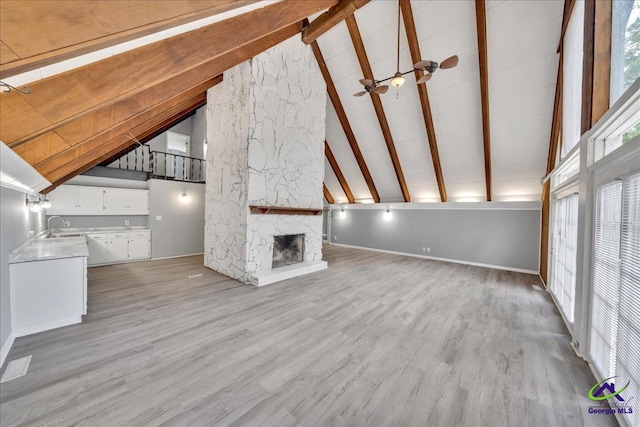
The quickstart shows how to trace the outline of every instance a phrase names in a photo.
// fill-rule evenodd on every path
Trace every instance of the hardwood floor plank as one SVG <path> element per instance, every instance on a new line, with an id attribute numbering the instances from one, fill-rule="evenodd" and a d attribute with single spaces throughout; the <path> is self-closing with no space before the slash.
<path id="1" fill-rule="evenodd" d="M 7 360 L 34 355 L 27 375 L 0 386 L 0 424 L 4 427 L 22 425 L 285 425 L 464 425 L 468 426 L 615 425 L 612 417 L 589 417 L 587 392 L 595 382 L 586 363 L 574 355 L 565 326 L 549 295 L 531 287 L 540 282 L 537 276 L 325 245 L 324 253 L 330 269 L 260 288 L 242 284 L 203 267 L 202 255 L 91 268 L 89 272 L 89 312 L 83 323 L 17 339 Z"/>

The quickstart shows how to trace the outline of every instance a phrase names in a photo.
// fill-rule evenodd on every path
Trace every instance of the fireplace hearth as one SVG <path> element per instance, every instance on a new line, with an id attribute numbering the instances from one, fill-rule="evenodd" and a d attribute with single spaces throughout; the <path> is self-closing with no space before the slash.
<path id="1" fill-rule="evenodd" d="M 274 236 L 274 240 L 272 264 L 272 268 L 277 268 L 303 262 L 305 249 L 304 246 L 304 234 L 296 234 L 294 235 L 288 235 Z"/>

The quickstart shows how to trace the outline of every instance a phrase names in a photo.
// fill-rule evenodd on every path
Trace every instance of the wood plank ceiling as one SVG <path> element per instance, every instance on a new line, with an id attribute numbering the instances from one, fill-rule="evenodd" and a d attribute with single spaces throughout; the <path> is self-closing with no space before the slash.
<path id="1" fill-rule="evenodd" d="M 540 200 L 540 179 L 545 173 L 558 61 L 556 48 L 562 25 L 562 0 L 517 2 L 494 0 L 428 2 L 401 0 L 402 22 L 400 41 L 400 71 L 408 71 L 419 58 L 440 61 L 456 53 L 460 58 L 458 68 L 438 71 L 426 85 L 414 85 L 423 72 L 407 73 L 405 85 L 388 93 L 355 98 L 351 94 L 362 89 L 359 78 L 383 79 L 396 72 L 397 1 L 341 0 L 309 0 L 278 2 L 87 65 L 48 78 L 44 68 L 58 66 L 58 61 L 158 31 L 251 4 L 257 1 L 167 1 L 158 7 L 156 1 L 94 2 L 91 7 L 79 8 L 71 1 L 42 1 L 40 10 L 33 3 L 10 0 L 1 3 L 0 72 L 2 79 L 20 72 L 37 72 L 46 78 L 30 84 L 32 94 L 0 94 L 0 137 L 55 185 L 127 148 L 132 136 L 145 137 L 201 105 L 206 88 L 220 81 L 223 71 L 301 31 L 300 20 L 312 16 L 303 29 L 301 40 L 311 45 L 327 85 L 326 161 L 325 196 L 336 203 L 426 201 Z M 44 28 L 39 37 L 18 37 L 28 8 Z"/>
<path id="2" fill-rule="evenodd" d="M 16 91 L 0 94 L 0 139 L 20 155 L 54 185 L 49 190 L 133 144 L 131 135 L 138 138 L 202 105 L 205 99 L 206 90 L 219 82 L 223 71 L 300 32 L 299 22 L 308 16 L 337 4 L 338 0 L 306 0 L 276 3 L 86 65 L 29 84 L 32 93 L 24 94 Z M 7 35 L 3 32 L 3 44 L 17 55 L 11 56 L 9 65 L 30 58 L 42 56 L 48 41 L 47 37 L 29 49 L 20 50 L 14 33 Z M 114 2 L 108 10 L 113 14 L 123 13 L 121 9 L 151 7 L 150 2 Z M 84 25 L 92 28 L 97 26 L 82 13 Z M 52 46 L 54 50 L 68 51 L 71 47 Z M 78 52 L 82 52 L 85 46 L 79 41 Z M 59 2 L 63 6 L 75 6 L 68 2 Z M 209 7 L 217 10 L 214 3 L 208 2 Z M 129 31 L 118 26 L 115 31 Z M 118 38 L 112 34 L 102 38 Z M 237 2 L 241 5 L 252 2 Z"/>

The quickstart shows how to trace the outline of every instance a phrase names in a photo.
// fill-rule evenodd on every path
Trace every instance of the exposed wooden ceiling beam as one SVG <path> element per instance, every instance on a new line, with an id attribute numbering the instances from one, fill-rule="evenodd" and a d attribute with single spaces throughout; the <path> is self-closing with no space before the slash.
<path id="1" fill-rule="evenodd" d="M 435 131 L 426 84 L 420 84 L 416 86 L 419 96 L 430 150 L 435 174 L 440 196 L 442 202 L 447 202 L 447 194 L 440 161 Z M 422 59 L 410 0 L 400 0 L 400 5 L 402 12 L 403 20 L 408 41 L 409 48 L 413 64 L 422 60 Z M 424 72 L 420 70 L 415 72 L 416 81 L 423 76 Z"/>
<path id="2" fill-rule="evenodd" d="M 370 173 L 348 120 L 334 84 L 327 67 L 319 47 L 316 41 L 311 43 L 312 49 L 320 68 L 322 74 L 325 80 L 329 97 L 336 111 L 337 115 L 361 172 L 370 192 L 371 196 L 375 203 L 380 203 L 380 198 Z"/>
<path id="3" fill-rule="evenodd" d="M 480 70 L 480 78 L 481 98 L 483 133 L 486 195 L 487 201 L 492 201 L 492 176 L 491 159 L 490 136 L 490 118 L 489 95 L 489 82 L 488 71 L 487 48 L 486 17 L 485 0 L 475 0 L 476 14 L 477 36 Z"/>
<path id="4" fill-rule="evenodd" d="M 84 171 L 85 165 L 91 167 L 106 159 L 102 154 L 113 151 L 115 145 L 120 147 L 124 141 L 129 143 L 119 149 L 123 149 L 132 143 L 129 134 L 137 135 L 132 130 L 139 129 L 146 130 L 149 125 L 155 123 L 170 111 L 174 114 L 183 112 L 193 105 L 195 99 L 204 102 L 207 89 L 221 81 L 219 76 L 205 83 L 196 86 L 151 108 L 143 114 L 122 122 L 118 129 L 111 132 L 100 134 L 86 140 L 70 148 L 33 165 L 37 170 L 51 182 L 55 183 L 79 170 Z"/>
<path id="5" fill-rule="evenodd" d="M 564 36 L 566 32 L 573 9 L 575 5 L 576 0 L 565 0 L 564 7 L 562 24 L 561 29 L 560 38 L 557 49 L 557 53 L 560 53 L 563 42 Z"/>
<path id="6" fill-rule="evenodd" d="M 305 44 L 309 44 L 314 41 L 320 36 L 351 15 L 359 8 L 369 2 L 369 0 L 341 0 L 341 2 L 331 8 L 308 25 L 303 31 L 302 36 L 302 40 Z"/>
<path id="7" fill-rule="evenodd" d="M 305 0 L 280 2 L 186 33 L 176 36 L 73 70 L 30 84 L 31 94 L 25 95 L 18 92 L 4 93 L 0 96 L 0 139 L 8 143 L 38 136 L 81 116 L 106 107 L 155 85 L 166 83 L 166 91 L 175 93 L 169 82 L 180 74 L 200 66 L 206 66 L 209 70 L 209 76 L 220 74 L 225 70 L 284 40 L 299 31 L 298 22 L 304 17 L 337 4 L 337 0 Z"/>
<path id="8" fill-rule="evenodd" d="M 334 199 L 330 192 L 324 183 L 323 184 L 323 190 L 324 196 L 329 204 L 334 204 Z"/>
<path id="9" fill-rule="evenodd" d="M 594 89 L 595 83 L 594 76 L 595 56 L 594 58 L 595 35 L 594 31 L 595 27 L 595 5 L 596 1 L 584 1 L 584 17 L 583 48 L 582 91 L 581 131 L 580 136 L 585 133 L 592 127 L 592 113 Z"/>
<path id="10" fill-rule="evenodd" d="M 400 188 L 405 202 L 410 202 L 411 198 L 402 170 L 395 146 L 387 120 L 381 100 L 377 94 L 371 93 L 370 98 L 373 104 L 389 153 Z M 352 15 L 346 18 L 346 23 L 365 79 L 375 80 L 358 27 L 355 17 Z"/>
<path id="11" fill-rule="evenodd" d="M 43 193 L 49 192 L 73 177 L 89 169 L 118 152 L 131 145 L 137 143 L 128 135 L 122 135 L 100 146 L 96 153 L 88 153 L 78 158 L 73 163 L 52 175 L 52 186 L 48 187 Z M 160 128 L 166 128 L 169 124 L 178 122 L 182 120 L 194 110 L 206 104 L 206 92 L 179 104 L 156 116 L 152 119 L 132 129 L 130 133 L 140 140 L 155 132 Z"/>
<path id="12" fill-rule="evenodd" d="M 327 159 L 339 182 L 350 204 L 355 202 L 352 192 L 349 187 L 333 154 L 327 141 L 325 139 L 325 152 Z"/>
<path id="13" fill-rule="evenodd" d="M 8 0 L 0 2 L 0 26 L 3 30 L 1 35 L 0 78 L 4 78 L 112 46 L 203 18 L 215 15 L 253 3 L 258 0 L 212 0 L 182 1 L 168 0 L 153 3 L 146 0 L 129 0 L 125 2 L 117 0 L 103 0 L 80 6 L 76 0 L 40 0 L 36 2 Z M 38 31 L 34 31 L 28 22 L 37 23 Z"/>

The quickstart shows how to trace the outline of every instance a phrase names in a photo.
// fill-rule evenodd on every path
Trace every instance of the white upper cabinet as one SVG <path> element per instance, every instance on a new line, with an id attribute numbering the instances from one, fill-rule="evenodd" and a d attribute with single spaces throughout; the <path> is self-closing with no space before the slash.
<path id="1" fill-rule="evenodd" d="M 102 215 L 104 212 L 104 197 L 103 188 L 97 187 L 67 186 L 61 186 L 50 193 L 49 197 L 52 207 L 47 210 L 47 215 Z"/>
<path id="2" fill-rule="evenodd" d="M 148 190 L 127 189 L 115 188 L 105 188 L 105 213 L 109 214 L 132 215 L 148 215 L 149 211 L 148 200 Z"/>
<path id="3" fill-rule="evenodd" d="M 52 207 L 46 210 L 47 215 L 149 215 L 149 190 L 81 186 L 63 185 L 52 191 L 49 196 Z"/>

